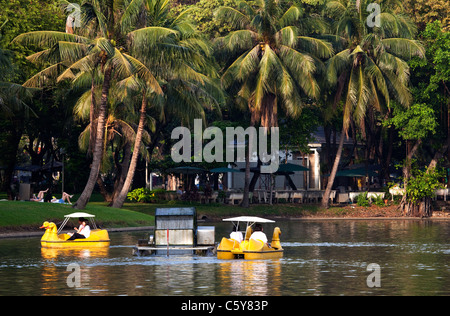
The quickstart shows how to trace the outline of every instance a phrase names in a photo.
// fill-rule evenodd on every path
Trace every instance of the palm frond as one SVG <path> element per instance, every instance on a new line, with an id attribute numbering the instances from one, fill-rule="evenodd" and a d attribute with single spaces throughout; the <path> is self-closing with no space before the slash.
<path id="1" fill-rule="evenodd" d="M 253 40 L 254 34 L 249 30 L 237 30 L 239 31 L 230 32 L 227 36 L 222 39 L 223 44 L 225 49 L 231 53 L 238 52 L 243 50 L 247 50 L 253 47 Z"/>
<path id="2" fill-rule="evenodd" d="M 252 49 L 246 52 L 234 61 L 232 65 L 230 65 L 223 75 L 222 78 L 222 83 L 225 88 L 229 87 L 234 81 L 243 81 L 249 76 L 253 73 L 255 73 L 259 64 L 259 59 L 258 54 L 260 51 L 260 47 L 261 46 L 257 45 Z"/>
<path id="3" fill-rule="evenodd" d="M 283 14 L 279 20 L 280 27 L 283 28 L 295 24 L 303 13 L 304 11 L 301 7 L 294 5 L 293 5 Z"/>
<path id="4" fill-rule="evenodd" d="M 58 45 L 58 50 L 60 58 L 61 61 L 65 61 L 71 63 L 76 61 L 86 55 L 87 51 L 88 48 L 86 44 L 82 43 L 78 43 L 63 41 L 59 41 L 57 45 Z"/>
<path id="5" fill-rule="evenodd" d="M 354 107 L 357 101 L 357 84 L 355 79 L 354 78 L 354 71 L 351 71 L 350 74 L 348 85 L 346 98 L 344 103 L 343 122 L 343 131 L 347 131 L 349 126 Z"/>
<path id="6" fill-rule="evenodd" d="M 397 76 L 399 81 L 404 85 L 407 85 L 410 75 L 410 70 L 408 64 L 403 60 L 387 52 L 380 53 L 378 65 L 385 72 L 393 72 Z"/>
<path id="7" fill-rule="evenodd" d="M 49 48 L 55 45 L 60 41 L 76 43 L 89 43 L 89 39 L 85 37 L 79 36 L 74 34 L 70 34 L 62 32 L 52 31 L 35 31 L 21 34 L 14 39 L 13 38 L 12 44 L 16 43 L 21 44 L 25 46 L 33 46 L 44 49 Z"/>
<path id="8" fill-rule="evenodd" d="M 153 74 L 142 62 L 130 55 L 126 54 L 123 55 L 133 64 L 135 71 L 135 75 L 146 84 L 147 88 L 149 88 L 154 92 L 162 96 L 163 92 L 160 85 L 157 80 Z"/>
<path id="9" fill-rule="evenodd" d="M 350 52 L 349 48 L 338 53 L 329 59 L 326 64 L 327 68 L 327 77 L 328 81 L 331 85 L 335 85 L 337 82 L 338 78 L 338 74 L 342 72 L 345 69 L 351 67 L 351 61 L 350 57 L 351 51 Z"/>
<path id="10" fill-rule="evenodd" d="M 62 69 L 67 68 L 61 63 L 57 63 L 46 68 L 36 74 L 27 80 L 23 85 L 24 87 L 35 88 L 42 88 L 52 80 L 57 80 L 57 77 L 59 73 Z"/>
<path id="11" fill-rule="evenodd" d="M 320 58 L 331 58 L 334 54 L 334 50 L 332 44 L 324 40 L 312 37 L 302 36 L 298 36 L 298 45 L 302 50 L 314 55 Z"/>
<path id="12" fill-rule="evenodd" d="M 132 46 L 136 48 L 151 47 L 171 37 L 175 36 L 179 33 L 173 29 L 162 27 L 148 27 L 140 29 L 128 33 L 128 36 L 132 42 Z"/>
<path id="13" fill-rule="evenodd" d="M 296 27 L 292 26 L 288 26 L 283 28 L 278 32 L 276 33 L 275 37 L 280 44 L 283 45 L 290 47 L 294 47 L 297 45 L 298 37 L 298 31 Z"/>
<path id="14" fill-rule="evenodd" d="M 386 47 L 386 49 L 396 55 L 405 59 L 410 59 L 414 56 L 417 56 L 423 58 L 425 57 L 425 49 L 420 41 L 403 38 L 390 38 L 386 39 L 381 39 L 382 44 Z"/>
<path id="15" fill-rule="evenodd" d="M 388 107 L 390 106 L 390 100 L 388 88 L 385 79 L 381 70 L 375 63 L 371 58 L 367 58 L 368 64 L 366 70 L 371 81 L 375 78 L 376 86 L 377 90 L 380 91 L 384 98 Z M 375 94 L 375 91 L 371 92 Z M 375 88 L 375 86 L 372 87 Z"/>
<path id="16" fill-rule="evenodd" d="M 79 97 L 73 109 L 73 113 L 75 117 L 83 121 L 89 121 L 90 114 L 90 110 L 92 94 L 90 90 L 87 90 Z"/>
<path id="17" fill-rule="evenodd" d="M 219 20 L 221 21 L 225 21 L 231 25 L 233 27 L 240 29 L 245 29 L 250 25 L 251 21 L 249 17 L 235 8 L 225 6 L 219 8 L 214 12 L 214 16 Z"/>
<path id="18" fill-rule="evenodd" d="M 371 91 L 368 85 L 369 81 L 366 77 L 362 65 L 359 65 L 355 71 L 357 77 L 355 81 L 357 84 L 356 98 L 356 102 L 354 112 L 354 116 L 356 117 L 356 121 L 360 121 L 365 117 L 368 106 L 368 103 L 370 99 L 370 93 Z"/>
<path id="19" fill-rule="evenodd" d="M 346 10 L 346 6 L 345 6 L 339 1 L 328 1 L 326 4 L 326 9 L 328 13 L 332 16 L 337 18 L 338 17 L 343 16 Z"/>
<path id="20" fill-rule="evenodd" d="M 98 59 L 99 55 L 98 53 L 96 54 L 90 54 L 78 60 L 69 66 L 65 71 L 60 74 L 57 80 L 58 82 L 67 79 L 73 80 L 76 76 L 76 72 L 90 72 L 95 66 L 95 61 Z"/>
<path id="21" fill-rule="evenodd" d="M 260 61 L 258 73 L 257 78 L 257 86 L 255 92 L 255 96 L 254 103 L 255 109 L 260 110 L 263 102 L 264 96 L 268 93 L 276 93 L 275 89 L 271 83 L 278 81 L 278 76 L 281 71 L 280 62 L 276 54 L 267 43 L 264 48 L 264 54 Z"/>
<path id="22" fill-rule="evenodd" d="M 384 74 L 387 79 L 387 83 L 390 90 L 394 95 L 396 100 L 398 100 L 403 106 L 407 107 L 411 105 L 413 99 L 411 93 L 406 85 L 400 81 L 398 77 L 393 72 L 385 71 Z"/>
<path id="23" fill-rule="evenodd" d="M 18 112 L 23 113 L 27 118 L 31 112 L 35 117 L 38 117 L 34 111 L 27 103 L 32 99 L 33 95 L 39 89 L 28 88 L 18 84 L 6 82 L 0 82 L 0 111 L 4 115 L 8 117 L 13 116 Z"/>
<path id="24" fill-rule="evenodd" d="M 115 73 L 117 77 L 118 78 L 124 78 L 133 75 L 135 71 L 135 67 L 126 54 L 122 53 L 119 49 L 115 48 L 115 52 L 113 56 L 109 61 L 114 68 Z"/>
<path id="25" fill-rule="evenodd" d="M 120 19 L 120 24 L 122 33 L 126 34 L 133 29 L 134 26 L 136 25 L 140 15 L 142 11 L 142 8 L 145 2 L 145 0 L 131 0 L 127 6 L 126 7 Z"/>
<path id="26" fill-rule="evenodd" d="M 306 94 L 310 97 L 317 98 L 319 97 L 320 89 L 318 84 L 313 75 L 316 69 L 315 63 L 313 59 L 309 55 L 301 53 L 296 50 L 286 46 L 281 46 L 280 51 L 280 57 L 283 62 L 285 66 L 295 78 L 298 84 Z"/>

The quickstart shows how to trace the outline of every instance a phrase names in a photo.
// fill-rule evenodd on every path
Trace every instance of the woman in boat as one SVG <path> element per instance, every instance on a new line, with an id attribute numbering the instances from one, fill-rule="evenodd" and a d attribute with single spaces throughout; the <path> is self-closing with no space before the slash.
<path id="1" fill-rule="evenodd" d="M 87 224 L 85 219 L 81 217 L 79 220 L 80 225 L 78 229 L 77 227 L 73 228 L 78 232 L 73 233 L 73 235 L 67 240 L 83 239 L 88 238 L 90 235 L 90 228 Z"/>

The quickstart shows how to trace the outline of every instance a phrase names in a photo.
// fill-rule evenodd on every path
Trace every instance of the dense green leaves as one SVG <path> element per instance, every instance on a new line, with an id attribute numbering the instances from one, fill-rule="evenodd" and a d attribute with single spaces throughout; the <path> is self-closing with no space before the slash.
<path id="1" fill-rule="evenodd" d="M 341 122 L 332 129 L 342 128 L 368 147 L 367 157 L 376 156 L 382 164 L 388 147 L 395 160 L 404 160 L 405 141 L 421 140 L 424 144 L 419 159 L 423 165 L 441 148 L 450 133 L 448 116 L 450 67 L 450 38 L 447 19 L 441 0 L 426 1 L 405 1 L 402 7 L 398 1 L 381 1 L 380 26 L 368 26 L 370 0 L 258 0 L 254 1 L 228 0 L 173 1 L 169 0 L 82 1 L 82 28 L 75 28 L 75 34 L 64 33 L 66 1 L 0 0 L 0 109 L 4 115 L 17 118 L 15 122 L 0 121 L 4 126 L 14 125 L 20 141 L 21 134 L 40 135 L 31 130 L 41 126 L 24 114 L 42 114 L 60 111 L 61 122 L 52 122 L 52 131 L 73 129 L 73 134 L 85 131 L 81 140 L 89 141 L 90 113 L 97 115 L 105 69 L 113 68 L 109 98 L 104 104 L 107 110 L 105 130 L 114 135 L 106 139 L 102 147 L 110 158 L 101 169 L 107 174 L 115 174 L 113 158 L 120 162 L 126 154 L 124 144 L 132 142 L 135 135 L 138 109 L 144 96 L 148 102 L 146 130 L 153 138 L 144 144 L 153 147 L 159 159 L 168 153 L 167 137 L 169 129 L 177 125 L 189 126 L 193 118 L 202 118 L 206 124 L 220 118 L 220 112 L 242 125 L 281 126 L 283 140 L 307 151 L 308 134 L 318 125 L 328 124 L 323 118 Z M 76 137 L 52 132 L 54 147 L 47 150 L 55 156 L 61 144 L 76 143 Z M 31 97 L 33 91 L 24 87 L 42 87 L 40 99 Z M 72 113 L 76 113 L 74 122 L 67 123 Z M 388 142 L 388 131 L 391 138 L 397 142 Z"/>
<path id="2" fill-rule="evenodd" d="M 395 107 L 393 118 L 384 123 L 388 125 L 392 123 L 399 131 L 399 135 L 406 140 L 422 140 L 431 134 L 435 134 L 437 125 L 434 113 L 434 110 L 425 104 L 415 104 L 407 109 L 403 109 L 400 107 Z"/>
<path id="3" fill-rule="evenodd" d="M 412 177 L 408 180 L 408 185 L 406 190 L 408 202 L 417 203 L 421 201 L 426 198 L 434 198 L 436 189 L 442 188 L 442 183 L 441 185 L 440 180 L 444 175 L 443 171 L 434 169 L 429 171 L 425 170 L 421 170 L 416 168 L 413 171 Z"/>

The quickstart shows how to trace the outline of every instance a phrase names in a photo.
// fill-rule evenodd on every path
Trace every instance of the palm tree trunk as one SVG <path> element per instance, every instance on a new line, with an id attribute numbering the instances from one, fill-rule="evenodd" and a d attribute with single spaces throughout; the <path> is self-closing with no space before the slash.
<path id="1" fill-rule="evenodd" d="M 142 103 L 140 111 L 140 118 L 136 136 L 134 148 L 133 153 L 127 175 L 126 179 L 123 185 L 122 189 L 118 195 L 114 200 L 112 207 L 117 208 L 121 208 L 125 201 L 133 180 L 138 159 L 139 153 L 139 149 L 141 145 L 143 132 L 146 119 L 146 111 L 148 100 L 147 102 L 146 93 L 144 90 Z"/>
<path id="2" fill-rule="evenodd" d="M 99 110 L 98 119 L 97 132 L 94 150 L 92 163 L 90 173 L 87 183 L 80 197 L 77 201 L 73 206 L 73 208 L 78 209 L 84 209 L 91 196 L 93 190 L 97 180 L 103 155 L 103 151 L 104 131 L 106 119 L 108 99 L 109 92 L 110 88 L 112 69 L 111 67 L 107 67 L 105 72 L 100 106 Z"/>
<path id="3" fill-rule="evenodd" d="M 243 200 L 241 204 L 242 207 L 247 208 L 249 207 L 249 198 L 250 178 L 250 155 L 251 145 L 253 142 L 253 137 L 251 132 L 249 135 L 248 147 L 246 152 L 245 163 L 246 163 L 245 168 L 244 189 L 243 196 Z M 254 127 L 254 121 L 252 118 L 250 125 L 252 127 Z"/>
<path id="4" fill-rule="evenodd" d="M 91 93 L 90 115 L 90 137 L 88 153 L 89 156 L 93 154 L 93 150 L 95 142 L 95 135 L 96 127 L 94 123 L 95 121 L 95 112 L 96 108 L 95 97 L 95 79 L 94 72 L 92 72 Z"/>
<path id="5" fill-rule="evenodd" d="M 324 208 L 328 208 L 329 206 L 329 199 L 334 182 L 335 177 L 337 172 L 338 167 L 341 157 L 343 148 L 345 133 L 345 131 L 343 127 L 340 137 L 340 140 L 338 149 L 336 155 L 332 170 L 328 180 L 327 186 L 322 200 L 321 206 Z"/>

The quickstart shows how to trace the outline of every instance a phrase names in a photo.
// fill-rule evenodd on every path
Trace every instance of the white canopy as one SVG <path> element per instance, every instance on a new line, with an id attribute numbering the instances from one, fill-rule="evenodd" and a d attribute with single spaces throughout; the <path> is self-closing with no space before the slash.
<path id="1" fill-rule="evenodd" d="M 97 229 L 97 227 L 93 218 L 96 216 L 94 215 L 82 212 L 76 212 L 64 216 L 65 218 L 62 223 L 58 230 L 58 234 L 60 233 L 67 223 L 71 218 L 89 218 L 89 220 L 91 224 L 94 229 Z"/>
<path id="2" fill-rule="evenodd" d="M 239 217 L 230 218 L 226 219 L 223 219 L 223 221 L 240 222 L 244 222 L 261 223 L 271 223 L 275 222 L 275 221 L 258 217 L 250 216 L 241 216 Z"/>
<path id="3" fill-rule="evenodd" d="M 71 218 L 76 218 L 85 217 L 83 218 L 95 217 L 95 215 L 90 214 L 82 212 L 74 212 L 76 213 L 69 214 L 64 216 L 64 217 Z"/>

